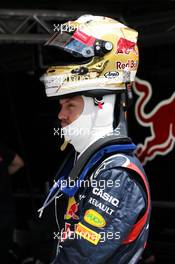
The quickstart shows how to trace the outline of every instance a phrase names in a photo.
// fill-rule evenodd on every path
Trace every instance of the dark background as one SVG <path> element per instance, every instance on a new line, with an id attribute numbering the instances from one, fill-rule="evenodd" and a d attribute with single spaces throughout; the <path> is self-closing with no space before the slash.
<path id="1" fill-rule="evenodd" d="M 175 1 L 149 1 L 109 0 L 107 1 L 84 1 L 80 2 L 68 1 L 5 1 L 0 3 L 0 112 L 0 133 L 9 146 L 22 156 L 26 163 L 26 167 L 14 176 L 13 181 L 14 198 L 17 210 L 17 229 L 30 229 L 30 221 L 37 222 L 37 209 L 41 204 L 46 193 L 47 181 L 51 184 L 54 176 L 65 155 L 60 152 L 59 147 L 61 142 L 58 136 L 54 136 L 54 127 L 57 127 L 57 115 L 59 108 L 58 102 L 49 101 L 46 97 L 43 84 L 39 80 L 40 76 L 52 60 L 57 60 L 60 64 L 66 59 L 58 52 L 46 51 L 43 46 L 45 40 L 40 40 L 38 36 L 50 36 L 37 23 L 28 30 L 24 27 L 17 35 L 13 32 L 24 19 L 24 12 L 35 12 L 52 11 L 57 12 L 57 16 L 46 21 L 51 34 L 53 31 L 53 23 L 61 23 L 85 13 L 108 16 L 116 19 L 138 30 L 139 34 L 140 61 L 137 76 L 142 79 L 149 81 L 152 85 L 153 95 L 146 107 L 147 114 L 161 101 L 169 98 L 174 91 L 175 61 Z M 153 204 L 151 239 L 154 250 L 163 263 L 175 263 L 174 253 L 175 245 L 174 241 L 175 235 L 174 214 L 175 206 L 174 183 L 174 148 L 170 153 L 164 156 L 156 156 L 154 160 L 147 163 L 145 167 L 150 182 Z M 135 143 L 143 143 L 145 138 L 150 136 L 150 129 L 140 125 L 134 116 L 134 105 L 138 97 L 134 94 L 134 101 L 129 116 L 129 127 L 130 135 Z M 38 35 L 30 41 L 25 35 L 30 36 Z M 32 24 L 29 19 L 28 25 Z"/>

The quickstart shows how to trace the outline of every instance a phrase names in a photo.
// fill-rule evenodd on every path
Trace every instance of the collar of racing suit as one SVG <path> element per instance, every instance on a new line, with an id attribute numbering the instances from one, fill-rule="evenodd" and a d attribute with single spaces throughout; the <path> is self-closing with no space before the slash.
<path id="1" fill-rule="evenodd" d="M 89 170 L 97 165 L 96 164 L 102 161 L 106 156 L 111 154 L 124 152 L 127 153 L 131 153 L 135 150 L 136 146 L 131 142 L 130 138 L 126 137 L 119 137 L 117 132 L 114 130 L 111 134 L 107 134 L 106 136 L 101 138 L 94 143 L 88 148 L 85 150 L 74 165 L 74 159 L 72 159 L 73 154 L 74 150 L 69 153 L 56 174 L 54 181 L 54 185 L 50 189 L 48 194 L 42 206 L 38 211 L 40 218 L 44 210 L 58 195 L 59 193 L 63 193 L 70 197 L 76 193 L 79 188 L 79 184 L 77 181 L 81 181 L 85 179 L 87 175 Z M 69 186 L 69 184 L 62 185 L 62 182 L 68 181 L 68 180 L 72 181 L 76 181 L 76 184 L 72 187 Z"/>

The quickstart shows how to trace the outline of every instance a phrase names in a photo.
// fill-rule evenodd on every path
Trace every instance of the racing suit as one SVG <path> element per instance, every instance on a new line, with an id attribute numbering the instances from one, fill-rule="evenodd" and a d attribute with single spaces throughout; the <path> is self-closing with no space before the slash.
<path id="1" fill-rule="evenodd" d="M 150 195 L 148 183 L 143 169 L 137 158 L 131 153 L 119 153 L 111 155 L 106 158 L 98 165 L 94 171 L 89 171 L 86 181 L 86 185 L 80 187 L 74 197 L 70 197 L 66 213 L 64 217 L 65 222 L 59 237 L 58 252 L 52 264 L 82 264 L 88 264 L 92 263 L 97 264 L 133 264 L 138 262 L 146 244 L 149 229 L 150 207 Z"/>

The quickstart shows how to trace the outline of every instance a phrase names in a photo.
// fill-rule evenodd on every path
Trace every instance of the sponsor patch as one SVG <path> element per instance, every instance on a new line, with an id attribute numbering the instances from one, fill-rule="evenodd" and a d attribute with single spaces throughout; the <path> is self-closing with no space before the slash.
<path id="1" fill-rule="evenodd" d="M 95 245 L 97 245 L 101 237 L 101 235 L 95 232 L 81 223 L 79 222 L 76 227 L 75 233 L 86 240 Z"/>
<path id="2" fill-rule="evenodd" d="M 106 224 L 106 222 L 102 216 L 102 215 L 99 214 L 99 213 L 92 209 L 90 209 L 85 212 L 84 220 L 91 225 L 97 227 L 104 227 Z"/>

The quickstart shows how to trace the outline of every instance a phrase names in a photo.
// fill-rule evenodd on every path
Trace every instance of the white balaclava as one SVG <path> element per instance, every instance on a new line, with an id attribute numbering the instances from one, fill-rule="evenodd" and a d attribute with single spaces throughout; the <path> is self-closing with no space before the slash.
<path id="1" fill-rule="evenodd" d="M 113 131 L 114 108 L 116 95 L 109 95 L 103 96 L 103 101 L 104 103 L 101 108 L 94 104 L 94 99 L 90 97 L 82 96 L 84 103 L 84 107 L 82 112 L 77 119 L 67 126 L 62 129 L 64 134 L 65 140 L 70 142 L 74 147 L 77 152 L 81 153 L 89 146 L 97 140 L 109 133 Z"/>

